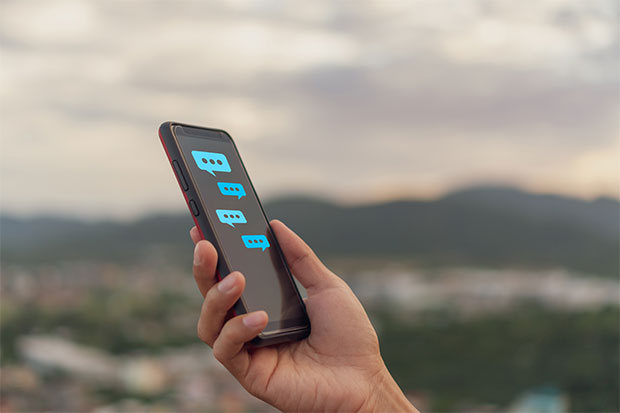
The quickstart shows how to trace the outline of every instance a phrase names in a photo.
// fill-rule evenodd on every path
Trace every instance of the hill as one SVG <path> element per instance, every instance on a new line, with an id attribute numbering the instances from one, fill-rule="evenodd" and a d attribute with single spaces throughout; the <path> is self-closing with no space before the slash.
<path id="1" fill-rule="evenodd" d="M 620 205 L 617 200 L 606 198 L 589 201 L 561 196 L 533 194 L 509 188 L 478 187 L 452 193 L 433 201 L 406 200 L 367 205 L 344 206 L 321 200 L 308 198 L 289 198 L 274 200 L 265 204 L 268 216 L 282 220 L 299 233 L 324 258 L 371 258 L 415 261 L 425 265 L 513 266 L 539 268 L 563 267 L 589 273 L 618 276 Z M 177 215 L 160 215 L 147 217 L 131 223 L 108 222 L 89 222 L 51 217 L 24 219 L 4 216 L 0 218 L 1 262 L 35 263 L 74 259 L 125 262 L 152 256 L 155 251 L 159 257 L 177 261 L 187 260 L 190 245 L 186 232 L 193 222 L 186 213 Z"/>

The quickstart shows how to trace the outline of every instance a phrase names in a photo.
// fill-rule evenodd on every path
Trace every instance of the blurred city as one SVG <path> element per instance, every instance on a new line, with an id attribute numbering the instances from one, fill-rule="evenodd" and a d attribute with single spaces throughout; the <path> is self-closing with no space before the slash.
<path id="1" fill-rule="evenodd" d="M 308 240 L 332 269 L 347 281 L 365 306 L 379 334 L 385 361 L 409 398 L 424 411 L 612 411 L 618 407 L 618 363 L 619 327 L 618 235 L 607 230 L 619 226 L 619 202 L 604 198 L 594 203 L 567 198 L 536 195 L 502 188 L 472 188 L 435 201 L 415 201 L 347 207 L 309 199 L 282 199 L 265 204 L 269 216 L 281 218 Z M 261 411 L 270 409 L 244 392 L 198 340 L 195 331 L 201 300 L 191 274 L 190 218 L 183 214 L 148 217 L 128 224 L 52 219 L 2 218 L 2 401 L 4 411 Z M 365 247 L 366 237 L 382 245 L 393 237 L 400 246 Z M 467 221 L 475 230 L 464 225 L 447 227 L 440 222 Z M 511 199 L 514 211 L 501 206 L 500 200 Z M 499 231 L 504 245 L 496 246 Z M 348 236 L 346 228 L 360 228 Z M 548 245 L 540 252 L 540 239 Z M 544 214 L 553 204 L 553 215 Z M 403 237 L 400 227 L 411 231 Z"/>
<path id="2" fill-rule="evenodd" d="M 617 1 L 468 1 L 314 2 L 237 1 L 221 3 L 184 2 L 4 1 L 0 7 L 0 412 L 267 412 L 275 409 L 249 395 L 216 360 L 195 333 L 202 300 L 191 274 L 192 245 L 188 232 L 193 224 L 155 132 L 162 121 L 173 120 L 226 129 L 234 137 L 269 218 L 280 218 L 307 241 L 330 268 L 350 285 L 367 311 L 378 334 L 385 363 L 404 392 L 420 411 L 499 412 L 620 412 L 620 144 L 620 78 Z"/>

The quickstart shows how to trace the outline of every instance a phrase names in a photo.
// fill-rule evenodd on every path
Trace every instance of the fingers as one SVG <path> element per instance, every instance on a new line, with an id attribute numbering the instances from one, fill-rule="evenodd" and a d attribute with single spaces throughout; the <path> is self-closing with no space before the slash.
<path id="1" fill-rule="evenodd" d="M 337 282 L 338 278 L 326 268 L 306 243 L 302 239 L 279 220 L 272 220 L 270 224 L 276 236 L 291 271 L 308 292 L 332 286 Z"/>
<path id="2" fill-rule="evenodd" d="M 194 250 L 193 267 L 193 272 L 195 280 L 202 295 L 204 297 L 211 288 L 217 281 L 216 277 L 217 253 L 215 249 L 211 243 L 202 239 L 196 245 Z"/>
<path id="3" fill-rule="evenodd" d="M 241 377 L 247 370 L 250 359 L 248 353 L 244 349 L 244 344 L 258 335 L 265 327 L 268 321 L 268 317 L 266 311 L 257 311 L 230 319 L 224 326 L 215 342 L 213 346 L 213 353 L 216 359 L 221 363 L 236 377 Z"/>
<path id="4" fill-rule="evenodd" d="M 212 347 L 225 322 L 228 312 L 241 295 L 245 285 L 245 279 L 240 272 L 232 272 L 214 286 L 208 290 L 204 301 L 202 307 L 197 329 L 199 338 Z"/>
<path id="5" fill-rule="evenodd" d="M 202 238 L 203 239 L 197 227 L 196 228 L 195 226 L 190 229 L 190 236 L 192 240 L 195 244 L 199 242 Z"/>

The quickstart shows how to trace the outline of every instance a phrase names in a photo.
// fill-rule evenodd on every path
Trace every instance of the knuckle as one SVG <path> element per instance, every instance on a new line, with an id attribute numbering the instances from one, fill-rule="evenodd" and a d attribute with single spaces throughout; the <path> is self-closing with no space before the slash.
<path id="1" fill-rule="evenodd" d="M 209 335 L 207 329 L 205 325 L 205 323 L 199 321 L 198 325 L 197 326 L 197 335 L 200 340 L 210 345 Z"/>
<path id="2" fill-rule="evenodd" d="M 194 279 L 198 282 L 202 282 L 208 278 L 204 272 L 200 265 L 194 264 L 192 268 L 193 268 L 193 273 Z"/>
<path id="3" fill-rule="evenodd" d="M 205 303 L 206 313 L 210 314 L 218 309 L 221 295 L 217 289 L 217 285 L 213 285 L 207 292 L 205 296 Z"/>
<path id="4" fill-rule="evenodd" d="M 217 361 L 218 360 L 220 363 L 224 364 L 224 362 L 225 358 L 221 348 L 221 346 L 214 346 L 213 349 L 213 355 Z"/>

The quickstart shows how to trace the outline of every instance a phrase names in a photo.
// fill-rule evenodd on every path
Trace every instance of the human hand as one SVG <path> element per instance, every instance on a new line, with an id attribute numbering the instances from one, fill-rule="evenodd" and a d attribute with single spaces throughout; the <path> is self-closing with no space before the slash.
<path id="1" fill-rule="evenodd" d="M 233 272 L 218 283 L 216 276 L 217 252 L 210 242 L 202 240 L 195 226 L 190 232 L 195 246 L 193 272 L 200 291 L 205 296 L 198 325 L 198 337 L 213 348 L 213 354 L 230 372 L 248 392 L 283 411 L 417 411 L 408 401 L 388 371 L 380 355 L 378 338 L 362 306 L 346 283 L 324 266 L 307 244 L 280 221 L 274 220 L 271 225 L 292 273 L 306 289 L 308 296 L 305 302 L 311 325 L 311 333 L 305 340 L 253 349 L 245 344 L 252 339 L 266 326 L 268 319 L 266 312 L 258 311 L 230 318 L 230 310 L 241 295 L 245 286 L 245 277 L 239 272 Z"/>

